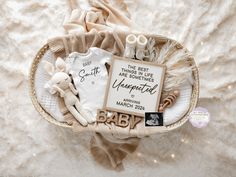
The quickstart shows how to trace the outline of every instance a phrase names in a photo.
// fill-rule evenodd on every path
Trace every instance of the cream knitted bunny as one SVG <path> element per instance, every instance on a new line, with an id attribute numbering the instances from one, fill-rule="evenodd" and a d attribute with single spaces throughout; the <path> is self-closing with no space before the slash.
<path id="1" fill-rule="evenodd" d="M 60 96 L 64 98 L 65 104 L 68 109 L 75 118 L 84 126 L 85 126 L 89 123 L 93 123 L 94 121 L 91 115 L 90 117 L 85 111 L 84 112 L 78 98 L 75 96 L 79 93 L 78 92 L 73 85 L 70 77 L 66 72 L 66 64 L 63 59 L 59 58 L 58 57 L 55 64 L 56 68 L 50 63 L 46 61 L 44 61 L 44 67 L 48 74 L 52 76 L 50 80 L 45 86 L 45 88 L 49 88 L 51 94 L 55 94 L 57 91 L 60 95 Z"/>

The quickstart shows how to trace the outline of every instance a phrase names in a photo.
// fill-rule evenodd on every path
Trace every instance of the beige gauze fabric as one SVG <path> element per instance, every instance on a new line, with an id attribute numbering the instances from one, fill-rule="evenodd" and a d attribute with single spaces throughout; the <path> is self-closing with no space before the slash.
<path id="1" fill-rule="evenodd" d="M 55 56 L 59 56 L 63 57 L 68 56 L 68 54 L 74 51 L 80 52 L 82 53 L 87 51 L 91 47 L 98 47 L 108 51 L 115 55 L 122 55 L 124 51 L 124 47 L 125 35 L 118 36 L 116 32 L 96 32 L 99 31 L 114 31 L 114 29 L 119 30 L 129 30 L 129 26 L 131 22 L 127 16 L 127 12 L 125 4 L 121 1 L 116 1 L 120 4 L 116 7 L 121 7 L 120 10 L 114 9 L 108 1 L 88 1 L 92 7 L 90 10 L 84 10 L 79 7 L 75 7 L 78 5 L 73 1 L 71 1 L 71 15 L 65 22 L 63 26 L 67 32 L 72 35 L 52 39 L 48 41 L 50 49 L 54 52 Z M 122 132 L 120 131 L 113 131 L 113 135 L 95 133 L 91 141 L 91 152 L 97 162 L 105 167 L 120 170 L 123 168 L 122 161 L 126 156 L 128 154 L 134 152 L 138 145 L 140 140 L 139 138 L 129 137 L 129 128 L 125 128 L 122 135 L 116 132 Z M 59 105 L 67 123 L 73 125 L 73 130 L 81 132 L 81 129 L 95 131 L 94 126 L 90 125 L 85 128 L 78 123 L 69 112 L 65 106 L 63 100 L 59 97 Z M 113 124 L 110 128 L 105 125 L 98 125 L 103 127 L 99 127 L 100 130 L 104 128 L 108 130 L 115 127 Z"/>
<path id="2" fill-rule="evenodd" d="M 119 30 L 123 30 L 128 31 L 132 25 L 134 25 L 132 21 L 129 18 L 129 13 L 128 13 L 126 4 L 121 0 L 112 1 L 104 0 L 88 0 L 90 8 L 83 9 L 78 5 L 76 1 L 71 0 L 69 4 L 70 6 L 71 13 L 67 16 L 63 25 L 64 28 L 68 34 L 79 34 L 93 30 L 102 31 L 106 30 L 107 31 L 113 31 L 114 29 Z"/>
<path id="3" fill-rule="evenodd" d="M 55 55 L 56 57 L 60 56 L 61 57 L 65 57 L 69 55 L 70 53 L 75 51 L 78 52 L 83 53 L 87 51 L 90 47 L 98 47 L 112 53 L 113 54 L 118 56 L 123 54 L 124 50 L 124 44 L 125 38 L 127 33 L 118 33 L 114 31 L 113 32 L 103 31 L 97 32 L 96 30 L 92 30 L 92 31 L 85 33 L 77 35 L 78 34 L 67 35 L 54 38 L 48 40 L 48 42 L 50 49 Z"/>

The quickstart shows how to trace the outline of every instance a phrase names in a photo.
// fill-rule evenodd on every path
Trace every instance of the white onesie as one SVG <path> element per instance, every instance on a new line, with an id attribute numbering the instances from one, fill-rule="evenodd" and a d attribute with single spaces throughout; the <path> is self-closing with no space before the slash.
<path id="1" fill-rule="evenodd" d="M 112 59 L 112 54 L 102 49 L 94 47 L 91 47 L 87 53 L 72 52 L 66 60 L 66 62 L 69 66 L 69 72 L 72 76 L 74 81 L 75 86 L 79 93 L 80 100 L 81 106 L 82 104 L 83 109 L 92 114 L 93 118 L 95 119 L 97 113 L 97 109 L 101 109 L 103 106 L 103 104 L 108 77 L 108 73 L 106 68 L 105 63 L 110 63 L 111 57 Z"/>

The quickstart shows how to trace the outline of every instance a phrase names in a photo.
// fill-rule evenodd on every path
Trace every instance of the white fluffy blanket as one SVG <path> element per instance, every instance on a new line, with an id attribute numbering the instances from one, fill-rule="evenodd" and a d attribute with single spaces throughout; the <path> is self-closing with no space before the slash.
<path id="1" fill-rule="evenodd" d="M 62 26 L 64 17 L 69 8 L 67 1 L 56 0 L 26 1 L 16 0 L 6 1 L 2 0 L 0 7 L 0 77 L 1 81 L 0 90 L 0 176 L 15 176 L 22 177 L 27 176 L 62 177 L 93 176 L 100 177 L 107 176 L 111 177 L 119 175 L 126 176 L 152 176 L 175 177 L 189 176 L 194 177 L 217 176 L 235 176 L 236 172 L 236 121 L 235 117 L 236 113 L 236 69 L 236 0 L 204 0 L 200 1 L 180 0 L 150 0 L 146 1 L 140 0 L 125 0 L 132 20 L 139 25 L 139 29 L 132 29 L 164 35 L 183 43 L 193 54 L 200 69 L 200 78 L 201 88 L 199 105 L 208 108 L 211 114 L 211 121 L 208 127 L 204 129 L 195 129 L 188 123 L 179 129 L 169 133 L 157 135 L 144 139 L 136 152 L 127 158 L 124 163 L 125 170 L 119 173 L 105 169 L 94 162 L 89 151 L 89 134 L 76 134 L 66 129 L 54 126 L 41 118 L 31 103 L 27 84 L 29 67 L 38 49 L 47 41 L 48 37 L 56 36 L 64 33 Z M 86 2 L 81 0 L 81 5 L 85 6 Z"/>

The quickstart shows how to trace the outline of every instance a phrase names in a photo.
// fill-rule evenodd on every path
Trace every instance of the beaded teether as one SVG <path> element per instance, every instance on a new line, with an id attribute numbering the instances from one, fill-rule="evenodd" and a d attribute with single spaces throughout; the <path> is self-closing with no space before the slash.
<path id="1" fill-rule="evenodd" d="M 159 111 L 159 112 L 163 112 L 164 111 L 166 107 L 171 107 L 175 102 L 180 93 L 179 94 L 179 90 L 174 90 L 174 91 L 169 93 L 167 97 L 164 99 L 162 104 L 160 104 Z"/>

